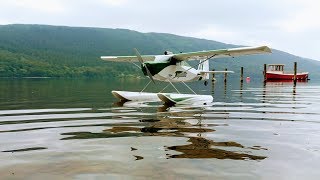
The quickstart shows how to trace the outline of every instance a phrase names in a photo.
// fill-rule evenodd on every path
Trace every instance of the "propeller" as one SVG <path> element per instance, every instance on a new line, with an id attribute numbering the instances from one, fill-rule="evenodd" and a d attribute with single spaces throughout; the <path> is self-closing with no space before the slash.
<path id="1" fill-rule="evenodd" d="M 134 50 L 138 59 L 142 66 L 144 66 L 146 69 L 147 74 L 154 84 L 155 84 L 155 82 L 152 75 L 149 70 L 147 66 L 147 65 L 144 64 L 142 56 L 140 54 L 136 48 L 134 48 Z"/>

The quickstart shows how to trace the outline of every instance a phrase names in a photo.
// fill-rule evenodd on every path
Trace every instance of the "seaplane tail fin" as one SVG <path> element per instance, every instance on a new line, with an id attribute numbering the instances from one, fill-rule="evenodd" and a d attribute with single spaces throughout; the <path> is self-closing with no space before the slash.
<path id="1" fill-rule="evenodd" d="M 209 60 L 200 60 L 200 62 L 198 66 L 198 71 L 199 69 L 200 73 L 204 72 L 209 71 Z M 207 73 L 205 79 L 209 79 L 209 73 Z"/>
<path id="2" fill-rule="evenodd" d="M 198 67 L 198 70 L 203 71 L 209 71 L 209 61 L 207 60 L 200 60 Z"/>

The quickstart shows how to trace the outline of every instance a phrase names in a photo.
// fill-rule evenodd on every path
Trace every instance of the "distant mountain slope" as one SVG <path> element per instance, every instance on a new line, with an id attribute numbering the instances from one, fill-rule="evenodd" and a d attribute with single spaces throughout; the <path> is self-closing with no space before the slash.
<path id="1" fill-rule="evenodd" d="M 38 25 L 4 25 L 0 27 L 0 77 L 15 77 L 38 76 L 61 77 L 100 77 L 113 76 L 121 74 L 134 74 L 141 75 L 138 69 L 129 63 L 123 63 L 105 62 L 98 59 L 102 55 L 133 55 L 133 48 L 138 48 L 142 54 L 162 54 L 166 49 L 177 53 L 182 52 L 205 50 L 235 47 L 239 46 L 214 41 L 160 33 L 142 33 L 134 31 L 122 29 L 90 28 Z M 211 62 L 211 67 L 217 69 L 222 69 L 227 68 L 238 72 L 241 66 L 245 66 L 246 75 L 256 77 L 262 77 L 261 73 L 264 63 L 279 63 L 286 64 L 288 70 L 292 69 L 293 61 L 298 61 L 299 69 L 311 72 L 311 77 L 319 76 L 320 62 L 295 56 L 277 50 L 273 50 L 273 54 L 267 55 L 257 55 L 232 58 L 217 59 Z"/>

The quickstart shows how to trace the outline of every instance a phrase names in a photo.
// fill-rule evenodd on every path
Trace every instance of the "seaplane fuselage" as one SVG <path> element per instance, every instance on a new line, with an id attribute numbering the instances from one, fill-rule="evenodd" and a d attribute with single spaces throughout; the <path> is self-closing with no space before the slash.
<path id="1" fill-rule="evenodd" d="M 204 80 L 208 78 L 206 74 L 204 74 L 200 73 L 200 70 L 198 70 L 192 67 L 187 63 L 184 61 L 178 61 L 173 58 L 172 55 L 160 55 L 156 56 L 154 61 L 150 61 L 144 62 L 141 66 L 141 68 L 145 76 L 147 76 L 147 67 L 150 72 L 152 76 L 155 80 L 161 81 L 172 82 L 188 82 L 200 80 Z"/>

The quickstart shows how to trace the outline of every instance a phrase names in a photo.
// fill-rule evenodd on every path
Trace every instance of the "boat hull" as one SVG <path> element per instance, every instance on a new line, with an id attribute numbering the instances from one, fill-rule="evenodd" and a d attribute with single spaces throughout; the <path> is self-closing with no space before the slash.
<path id="1" fill-rule="evenodd" d="M 293 80 L 294 78 L 294 74 L 278 73 L 267 72 L 266 75 L 266 79 L 269 80 Z M 305 73 L 297 73 L 296 77 L 298 81 L 299 80 L 304 80 L 308 79 L 308 74 L 307 72 Z"/>

